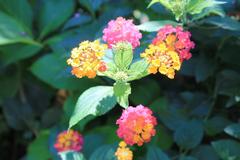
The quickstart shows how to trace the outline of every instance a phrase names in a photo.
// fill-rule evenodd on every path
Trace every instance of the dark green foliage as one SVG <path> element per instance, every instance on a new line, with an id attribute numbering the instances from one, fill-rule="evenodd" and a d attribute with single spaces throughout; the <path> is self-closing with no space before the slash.
<path id="1" fill-rule="evenodd" d="M 169 23 L 176 26 L 179 22 L 175 22 L 170 10 L 157 3 L 146 9 L 150 1 L 145 0 L 0 0 L 0 142 L 0 159 L 19 160 L 40 160 L 59 159 L 53 145 L 57 133 L 68 128 L 68 122 L 74 110 L 75 105 L 83 102 L 77 102 L 79 95 L 91 87 L 99 85 L 104 86 L 113 86 L 113 82 L 107 78 L 84 79 L 78 79 L 71 75 L 70 70 L 65 61 L 70 54 L 71 49 L 83 40 L 92 40 L 101 38 L 102 30 L 109 20 L 122 16 L 133 19 L 136 24 L 142 23 L 145 17 L 152 21 L 138 26 L 143 32 L 144 37 L 141 42 L 142 46 L 134 51 L 134 63 L 139 57 L 139 51 L 145 49 L 155 35 L 155 31 L 164 24 Z M 181 70 L 173 81 L 158 74 L 132 82 L 130 91 L 128 84 L 115 84 L 115 88 L 110 88 L 108 97 L 101 97 L 101 93 L 105 89 L 97 90 L 94 98 L 87 96 L 86 102 L 99 98 L 101 102 L 87 107 L 86 112 L 96 115 L 102 115 L 99 117 L 89 116 L 85 113 L 74 112 L 81 115 L 82 120 L 73 128 L 83 133 L 85 142 L 82 152 L 86 160 L 116 160 L 114 154 L 119 140 L 116 136 L 116 122 L 122 111 L 120 107 L 112 109 L 118 100 L 124 106 L 128 104 L 133 106 L 142 104 L 151 108 L 158 120 L 157 133 L 150 143 L 140 148 L 135 146 L 131 148 L 134 153 L 134 160 L 167 160 L 171 159 L 184 160 L 240 160 L 240 128 L 239 124 L 240 108 L 240 28 L 239 17 L 233 15 L 239 15 L 240 1 L 228 0 L 226 4 L 219 6 L 213 5 L 209 8 L 203 8 L 207 1 L 197 0 L 192 0 L 185 29 L 189 30 L 192 34 L 192 40 L 196 43 L 196 47 L 192 51 L 193 57 L 183 63 Z M 144 77 L 145 61 L 130 65 L 130 72 L 139 78 Z M 127 92 L 121 93 L 119 88 L 124 88 Z M 183 13 L 177 12 L 177 18 L 181 17 Z M 126 96 L 131 92 L 128 103 Z M 101 106 L 101 111 L 97 112 L 96 108 Z M 118 95 L 118 99 L 113 98 L 114 94 Z M 78 154 L 79 159 L 83 159 L 81 154 Z M 71 125 L 77 123 L 72 120 Z M 214 2 L 209 0 L 209 4 Z M 73 157 L 70 152 L 69 157 Z M 106 111 L 110 112 L 103 115 Z M 140 75 L 137 71 L 141 71 Z"/>

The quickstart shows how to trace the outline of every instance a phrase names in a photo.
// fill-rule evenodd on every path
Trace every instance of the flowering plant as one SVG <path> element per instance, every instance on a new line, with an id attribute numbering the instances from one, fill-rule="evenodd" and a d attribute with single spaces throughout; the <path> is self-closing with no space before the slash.
<path id="1" fill-rule="evenodd" d="M 88 41 L 81 42 L 78 47 L 72 49 L 70 58 L 67 60 L 67 64 L 73 67 L 71 73 L 78 78 L 82 78 L 85 76 L 89 78 L 94 78 L 97 76 L 107 77 L 115 81 L 113 87 L 109 86 L 101 86 L 93 87 L 84 92 L 79 98 L 74 112 L 69 123 L 69 127 L 71 127 L 89 115 L 98 115 L 106 113 L 110 109 L 117 103 L 124 108 L 122 115 L 117 121 L 116 123 L 119 127 L 116 134 L 124 141 L 120 143 L 118 150 L 115 155 L 121 160 L 124 158 L 121 152 L 127 152 L 127 155 L 126 159 L 132 159 L 132 155 L 126 145 L 135 145 L 142 146 L 143 144 L 151 141 L 151 137 L 156 134 L 155 128 L 157 124 L 156 118 L 152 115 L 152 111 L 148 108 L 141 105 L 136 106 L 138 107 L 129 107 L 129 103 L 128 98 L 131 93 L 131 87 L 130 82 L 144 77 L 150 74 L 160 73 L 167 76 L 168 78 L 173 79 L 176 71 L 180 70 L 182 62 L 191 58 L 190 50 L 194 48 L 194 42 L 190 40 L 191 36 L 190 32 L 184 30 L 182 26 L 178 26 L 166 25 L 159 29 L 157 35 L 147 49 L 142 53 L 140 55 L 143 59 L 133 61 L 134 54 L 135 49 L 139 46 L 142 35 L 137 27 L 133 22 L 133 20 L 127 20 L 123 17 L 119 17 L 115 20 L 111 20 L 103 31 L 103 43 L 101 43 L 99 39 L 92 42 Z M 101 102 L 105 99 L 109 99 L 108 102 Z"/>

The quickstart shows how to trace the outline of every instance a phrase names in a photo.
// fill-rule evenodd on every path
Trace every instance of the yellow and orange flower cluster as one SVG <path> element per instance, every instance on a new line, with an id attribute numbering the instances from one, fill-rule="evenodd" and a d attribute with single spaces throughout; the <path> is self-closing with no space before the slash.
<path id="1" fill-rule="evenodd" d="M 191 56 L 190 50 L 194 48 L 195 44 L 190 40 L 191 34 L 190 32 L 186 31 L 184 31 L 182 27 L 178 26 L 179 27 L 174 27 L 170 25 L 166 25 L 158 31 L 157 35 L 154 39 L 153 42 L 145 52 L 141 54 L 141 57 L 145 58 L 148 62 L 149 63 L 149 67 L 148 72 L 151 73 L 155 74 L 158 72 L 165 75 L 171 79 L 173 79 L 175 75 L 175 71 L 180 69 L 181 65 L 182 62 L 191 58 L 192 54 Z"/>
<path id="2" fill-rule="evenodd" d="M 96 40 L 92 42 L 88 41 L 84 41 L 80 43 L 78 47 L 72 49 L 71 53 L 71 57 L 67 60 L 67 64 L 71 66 L 72 66 L 72 74 L 79 78 L 81 78 L 85 76 L 89 78 L 93 78 L 96 77 L 98 71 L 101 72 L 103 72 L 107 70 L 107 68 L 105 62 L 102 61 L 102 59 L 105 54 L 105 52 L 103 52 L 107 49 L 107 45 L 103 44 L 99 44 L 101 43 L 97 40 Z"/>
<path id="3" fill-rule="evenodd" d="M 159 72 L 164 75 L 165 75 L 171 79 L 173 79 L 175 75 L 175 70 L 179 70 L 181 66 L 181 62 L 178 53 L 174 51 L 170 44 L 174 41 L 174 36 L 170 35 L 167 38 L 166 43 L 162 41 L 160 41 L 155 45 L 151 44 L 148 49 L 146 49 L 144 53 L 141 54 L 141 57 L 145 58 L 149 64 L 148 72 L 154 74 L 155 74 L 158 72 Z"/>
<path id="4" fill-rule="evenodd" d="M 122 140 L 119 144 L 119 146 L 116 152 L 115 153 L 115 154 L 117 158 L 117 160 L 131 160 L 133 159 L 133 155 L 132 151 L 128 148 L 126 143 L 123 141 Z"/>

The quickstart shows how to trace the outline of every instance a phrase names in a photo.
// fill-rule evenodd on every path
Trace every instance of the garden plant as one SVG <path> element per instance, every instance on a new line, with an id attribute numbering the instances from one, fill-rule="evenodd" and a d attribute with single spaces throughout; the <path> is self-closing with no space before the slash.
<path id="1" fill-rule="evenodd" d="M 0 0 L 0 108 L 0 140 L 0 158 L 12 160 L 18 159 L 23 160 L 240 160 L 240 54 L 240 1 L 234 0 L 124 0 Z"/>

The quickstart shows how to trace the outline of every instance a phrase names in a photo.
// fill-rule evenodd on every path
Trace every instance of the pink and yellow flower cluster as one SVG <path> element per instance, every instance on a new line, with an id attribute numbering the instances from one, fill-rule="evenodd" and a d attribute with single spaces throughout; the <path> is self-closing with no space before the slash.
<path id="1" fill-rule="evenodd" d="M 154 74 L 158 72 L 162 74 L 167 76 L 168 78 L 173 79 L 175 75 L 175 71 L 180 69 L 183 60 L 187 60 L 192 57 L 190 51 L 193 47 L 194 49 L 194 44 L 190 39 L 191 35 L 190 32 L 184 31 L 183 32 L 183 28 L 179 26 L 175 28 L 174 27 L 170 25 L 166 25 L 158 31 L 157 36 L 153 41 L 153 43 L 146 49 L 144 53 L 141 54 L 141 57 L 145 58 L 149 64 L 148 72 Z"/>
<path id="2" fill-rule="evenodd" d="M 120 42 L 128 42 L 132 45 L 133 49 L 140 45 L 140 41 L 139 41 L 142 37 L 142 35 L 137 28 L 136 25 L 134 25 L 132 20 L 126 20 L 126 19 L 122 17 L 119 17 L 115 20 L 111 20 L 108 24 L 108 25 L 103 31 L 104 35 L 103 36 L 103 40 L 106 41 L 110 49 L 111 48 L 117 43 Z"/>
<path id="3" fill-rule="evenodd" d="M 156 127 L 157 123 L 156 118 L 152 115 L 152 111 L 148 108 L 143 106 L 144 105 L 139 105 L 135 107 L 129 107 L 125 110 L 123 111 L 122 116 L 118 119 L 116 123 L 119 127 L 117 131 L 118 136 L 124 140 L 128 145 L 132 145 L 137 144 L 138 146 L 142 146 L 144 142 L 148 142 L 152 139 L 150 138 L 156 134 L 155 125 Z"/>
<path id="4" fill-rule="evenodd" d="M 70 130 L 68 131 L 64 131 L 59 134 L 58 135 L 56 141 L 54 145 L 55 149 L 59 152 L 72 151 L 77 151 L 75 152 L 81 151 L 81 150 L 83 146 L 83 139 L 82 135 L 77 132 L 77 131 Z"/>

